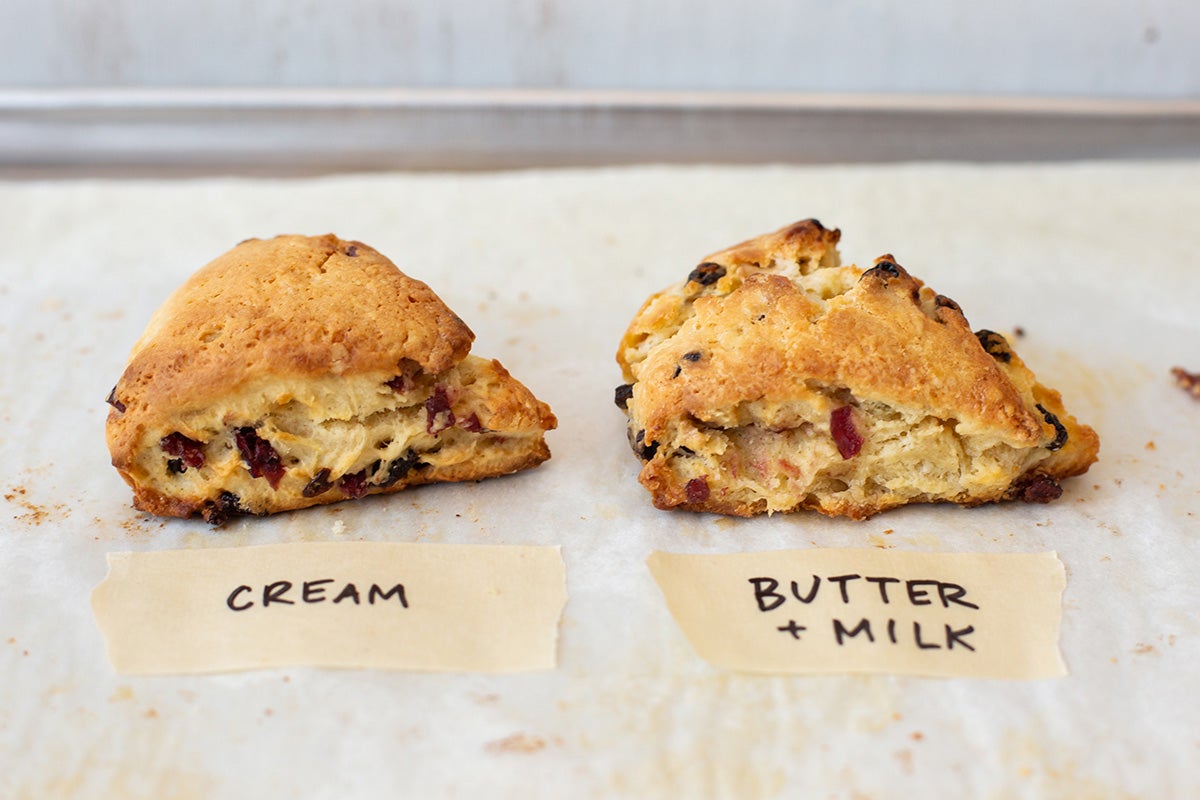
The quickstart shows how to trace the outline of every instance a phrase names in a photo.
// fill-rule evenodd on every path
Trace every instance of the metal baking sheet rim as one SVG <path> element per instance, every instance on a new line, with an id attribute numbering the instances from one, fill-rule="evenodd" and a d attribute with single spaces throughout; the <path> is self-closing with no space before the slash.
<path id="1" fill-rule="evenodd" d="M 170 172 L 222 168 L 248 172 L 316 172 L 355 169 L 481 169 L 610 165 L 638 163 L 834 163 L 950 160 L 1007 162 L 1120 158 L 1186 158 L 1200 156 L 1200 101 L 1153 101 L 1087 98 L 827 95 L 780 93 L 650 92 L 524 90 L 452 90 L 90 89 L 86 90 L 0 90 L 0 171 L 9 176 L 60 170 L 120 171 L 147 167 Z"/>

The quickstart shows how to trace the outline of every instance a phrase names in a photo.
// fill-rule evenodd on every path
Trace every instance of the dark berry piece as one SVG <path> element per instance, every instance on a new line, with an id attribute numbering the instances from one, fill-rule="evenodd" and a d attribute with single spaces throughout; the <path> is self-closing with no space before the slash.
<path id="1" fill-rule="evenodd" d="M 1047 423 L 1054 427 L 1056 434 L 1054 439 L 1050 444 L 1046 445 L 1046 449 L 1053 451 L 1060 449 L 1064 446 L 1068 439 L 1068 432 L 1066 428 L 1055 415 L 1044 408 L 1040 403 L 1035 406 L 1043 415 Z"/>
<path id="2" fill-rule="evenodd" d="M 621 384 L 614 389 L 614 401 L 617 407 L 623 410 L 627 410 L 628 401 L 632 398 L 633 392 L 633 384 Z"/>
<path id="3" fill-rule="evenodd" d="M 688 276 L 689 282 L 694 282 L 706 287 L 716 282 L 726 274 L 726 268 L 722 265 L 711 262 L 705 262 L 696 267 Z"/>
<path id="4" fill-rule="evenodd" d="M 207 501 L 201 512 L 202 517 L 211 525 L 220 525 L 227 521 L 229 516 L 250 513 L 240 506 L 240 496 L 228 491 L 222 491 L 215 501 Z"/>
<path id="5" fill-rule="evenodd" d="M 935 297 L 935 306 L 939 308 L 950 308 L 960 313 L 962 313 L 961 307 L 952 299 L 940 294 Z"/>
<path id="6" fill-rule="evenodd" d="M 1063 494 L 1063 490 L 1056 480 L 1046 475 L 1037 474 L 1022 487 L 1020 495 L 1021 500 L 1028 503 L 1040 503 L 1045 504 L 1057 499 Z"/>
<path id="7" fill-rule="evenodd" d="M 648 443 L 644 443 L 645 430 L 639 430 L 636 435 L 634 445 L 635 452 L 644 460 L 649 461 L 655 457 L 660 444 L 656 441 Z"/>
<path id="8" fill-rule="evenodd" d="M 853 417 L 853 410 L 851 406 L 843 406 L 834 410 L 831 415 L 831 433 L 840 453 L 844 460 L 848 460 L 859 453 L 864 442 L 863 438 L 856 428 Z"/>
<path id="9" fill-rule="evenodd" d="M 688 502 L 694 504 L 705 503 L 710 497 L 710 489 L 706 477 L 699 477 L 689 480 L 686 485 L 685 490 Z"/>
<path id="10" fill-rule="evenodd" d="M 189 438 L 178 432 L 174 432 L 160 440 L 160 446 L 167 454 L 182 459 L 183 464 L 189 467 L 196 468 L 201 468 L 205 464 L 204 444 Z"/>
<path id="11" fill-rule="evenodd" d="M 302 490 L 302 495 L 307 498 L 315 497 L 320 495 L 331 489 L 333 484 L 330 480 L 330 470 L 327 468 L 322 468 Z"/>
<path id="12" fill-rule="evenodd" d="M 410 391 L 412 387 L 412 381 L 403 375 L 399 375 L 384 383 L 394 391 L 402 394 Z"/>
<path id="13" fill-rule="evenodd" d="M 339 486 L 344 495 L 349 498 L 354 499 L 360 498 L 366 494 L 368 489 L 367 476 L 367 471 L 365 469 L 356 473 L 344 475 L 339 482 Z"/>
<path id="14" fill-rule="evenodd" d="M 1006 339 L 1001 335 L 993 331 L 985 329 L 974 332 L 984 350 L 995 359 L 1004 363 L 1011 363 L 1012 352 Z"/>
<path id="15" fill-rule="evenodd" d="M 682 370 L 681 366 L 677 365 L 675 368 L 671 377 L 672 379 L 677 378 L 681 374 Z"/>
<path id="16" fill-rule="evenodd" d="M 462 429 L 472 433 L 479 433 L 485 430 L 480 421 L 477 414 L 473 412 L 466 418 L 458 421 L 457 426 Z"/>
<path id="17" fill-rule="evenodd" d="M 378 485 L 383 488 L 389 488 L 406 476 L 415 469 L 423 465 L 415 451 L 410 448 L 403 457 L 396 459 L 389 463 L 386 476 Z"/>
<path id="18" fill-rule="evenodd" d="M 885 259 L 879 261 L 870 269 L 864 272 L 862 278 L 869 276 L 882 279 L 886 282 L 889 278 L 900 278 L 903 272 L 902 268 L 893 261 Z"/>
<path id="19" fill-rule="evenodd" d="M 356 245 L 350 245 L 346 251 L 346 255 L 350 257 L 358 257 L 358 249 Z"/>
<path id="20" fill-rule="evenodd" d="M 181 474 L 185 472 L 187 468 L 184 464 L 182 459 L 169 459 L 167 463 L 167 471 L 171 474 Z"/>
<path id="21" fill-rule="evenodd" d="M 451 408 L 451 404 L 444 386 L 439 385 L 434 388 L 433 394 L 425 401 L 425 407 L 427 414 L 427 433 L 434 435 L 453 426 L 455 422 L 455 416 Z"/>
<path id="22" fill-rule="evenodd" d="M 125 413 L 127 409 L 126 405 L 119 400 L 116 396 L 116 387 L 114 386 L 106 399 L 106 402 L 120 413 Z"/>
<path id="23" fill-rule="evenodd" d="M 695 363 L 699 361 L 702 357 L 701 352 L 697 351 L 691 351 L 683 355 L 683 359 L 689 362 Z"/>
<path id="24" fill-rule="evenodd" d="M 272 489 L 277 489 L 285 470 L 280 457 L 269 441 L 259 437 L 254 427 L 246 426 L 235 430 L 235 442 L 252 477 L 261 477 L 267 480 Z"/>

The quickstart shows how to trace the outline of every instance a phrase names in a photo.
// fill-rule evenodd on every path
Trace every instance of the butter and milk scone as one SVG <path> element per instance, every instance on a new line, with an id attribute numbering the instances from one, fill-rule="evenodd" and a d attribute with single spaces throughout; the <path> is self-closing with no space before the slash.
<path id="1" fill-rule="evenodd" d="M 108 400 L 107 440 L 113 464 L 133 490 L 135 508 L 156 514 L 183 517 L 199 514 L 215 524 L 232 514 L 265 514 L 398 490 L 415 484 L 481 479 L 532 467 L 550 457 L 543 435 L 557 424 L 551 410 L 495 361 L 468 354 L 474 335 L 428 286 L 404 274 L 384 256 L 362 243 L 327 237 L 284 236 L 247 240 L 198 271 L 156 311 Z"/>
<path id="2" fill-rule="evenodd" d="M 630 443 L 643 464 L 639 478 L 658 506 L 746 516 L 806 509 L 858 519 L 908 503 L 947 502 L 970 505 L 1010 499 L 1047 503 L 1063 493 L 1058 480 L 1085 472 L 1098 456 L 1098 435 L 1066 412 L 1059 393 L 1039 383 L 1002 335 L 986 330 L 972 331 L 959 305 L 925 286 L 887 254 L 866 271 L 841 263 L 836 247 L 841 234 L 809 219 L 709 256 L 681 283 L 648 299 L 630 324 L 616 356 L 626 382 L 616 389 L 616 403 L 627 412 Z"/>

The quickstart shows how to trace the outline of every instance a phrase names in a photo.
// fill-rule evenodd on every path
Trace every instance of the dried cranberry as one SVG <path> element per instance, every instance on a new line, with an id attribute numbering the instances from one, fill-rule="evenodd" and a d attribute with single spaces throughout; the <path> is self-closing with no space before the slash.
<path id="1" fill-rule="evenodd" d="M 707 286 L 716 282 L 726 274 L 726 268 L 722 265 L 711 262 L 705 262 L 696 267 L 688 276 L 688 281 L 697 283 L 703 286 Z"/>
<path id="2" fill-rule="evenodd" d="M 834 410 L 831 415 L 831 433 L 840 453 L 845 461 L 859 454 L 864 440 L 854 423 L 852 406 L 843 406 Z"/>
<path id="3" fill-rule="evenodd" d="M 981 329 L 974 333 L 984 350 L 995 359 L 1004 363 L 1010 363 L 1012 354 L 1011 350 L 1007 341 L 1003 336 L 993 331 L 985 329 Z"/>
<path id="4" fill-rule="evenodd" d="M 623 384 L 616 387 L 614 393 L 614 402 L 621 410 L 627 410 L 628 401 L 632 398 L 633 390 L 632 384 Z"/>
<path id="5" fill-rule="evenodd" d="M 126 405 L 119 400 L 116 396 L 116 387 L 114 386 L 106 399 L 106 402 L 120 413 L 125 413 L 127 409 Z"/>
<path id="6" fill-rule="evenodd" d="M 367 493 L 368 486 L 367 481 L 367 469 L 356 473 L 344 475 L 340 480 L 339 485 L 341 490 L 348 498 L 355 499 L 362 497 Z"/>
<path id="7" fill-rule="evenodd" d="M 189 467 L 196 468 L 201 468 L 205 464 L 204 444 L 189 438 L 178 432 L 174 432 L 160 440 L 160 447 L 169 455 L 181 458 L 184 464 Z"/>
<path id="8" fill-rule="evenodd" d="M 412 381 L 403 375 L 399 375 L 384 383 L 394 391 L 401 394 L 406 393 L 412 389 Z"/>
<path id="9" fill-rule="evenodd" d="M 485 431 L 479 419 L 477 414 L 473 412 L 466 418 L 457 423 L 458 427 L 472 433 L 479 433 Z"/>
<path id="10" fill-rule="evenodd" d="M 451 404 L 444 386 L 438 385 L 425 403 L 425 407 L 427 414 L 427 432 L 434 435 L 448 428 L 452 427 L 455 423 L 455 417 L 451 408 Z"/>
<path id="11" fill-rule="evenodd" d="M 346 251 L 346 255 L 350 257 L 358 257 L 358 249 L 356 245 L 350 245 Z"/>
<path id="12" fill-rule="evenodd" d="M 1021 488 L 1020 500 L 1029 503 L 1048 503 L 1059 498 L 1064 491 L 1055 479 L 1043 474 L 1037 474 Z"/>
<path id="13" fill-rule="evenodd" d="M 389 488 L 406 476 L 413 470 L 423 465 L 414 450 L 409 449 L 403 457 L 394 460 L 388 465 L 387 474 L 378 485 L 383 488 Z"/>
<path id="14" fill-rule="evenodd" d="M 269 441 L 259 437 L 254 427 L 246 426 L 236 430 L 235 435 L 236 443 L 252 477 L 262 477 L 267 480 L 272 489 L 277 489 L 285 470 L 280 457 Z"/>
<path id="15" fill-rule="evenodd" d="M 697 504 L 706 502 L 710 497 L 710 489 L 706 477 L 698 477 L 688 481 L 685 488 L 687 499 L 689 503 Z"/>
<path id="16" fill-rule="evenodd" d="M 322 468 L 302 490 L 302 495 L 307 498 L 317 497 L 332 488 L 332 482 L 329 480 L 331 471 L 327 468 Z"/>
<path id="17" fill-rule="evenodd" d="M 1044 408 L 1040 403 L 1035 406 L 1043 415 L 1047 423 L 1054 427 L 1056 433 L 1055 438 L 1050 444 L 1046 445 L 1046 449 L 1052 451 L 1061 449 L 1068 440 L 1068 432 L 1066 428 L 1055 415 Z"/>

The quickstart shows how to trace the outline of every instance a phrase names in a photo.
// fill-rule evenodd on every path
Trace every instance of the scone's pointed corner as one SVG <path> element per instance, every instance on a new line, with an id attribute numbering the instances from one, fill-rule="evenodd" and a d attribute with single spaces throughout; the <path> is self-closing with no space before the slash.
<path id="1" fill-rule="evenodd" d="M 550 409 L 496 361 L 470 355 L 473 332 L 427 285 L 404 274 L 382 254 L 366 245 L 331 235 L 247 240 L 195 273 L 154 315 L 110 396 L 106 437 L 114 465 L 133 489 L 135 507 L 153 514 L 184 517 L 198 515 L 216 524 L 233 515 L 261 515 L 383 493 L 432 482 L 479 480 L 535 466 L 550 457 L 543 435 L 558 423 Z"/>
<path id="2" fill-rule="evenodd" d="M 841 233 L 809 219 L 705 258 L 681 283 L 649 298 L 630 324 L 617 353 L 623 379 L 613 399 L 629 418 L 630 443 L 643 464 L 639 477 L 657 506 L 744 516 L 809 509 L 858 520 L 909 503 L 949 502 L 967 506 L 1010 499 L 1047 503 L 1061 493 L 1058 481 L 1084 472 L 1097 457 L 1099 437 L 1065 410 L 1059 393 L 1040 384 L 1002 336 L 986 329 L 973 332 L 959 303 L 926 287 L 890 254 L 879 256 L 868 270 L 842 265 L 836 247 Z"/>

